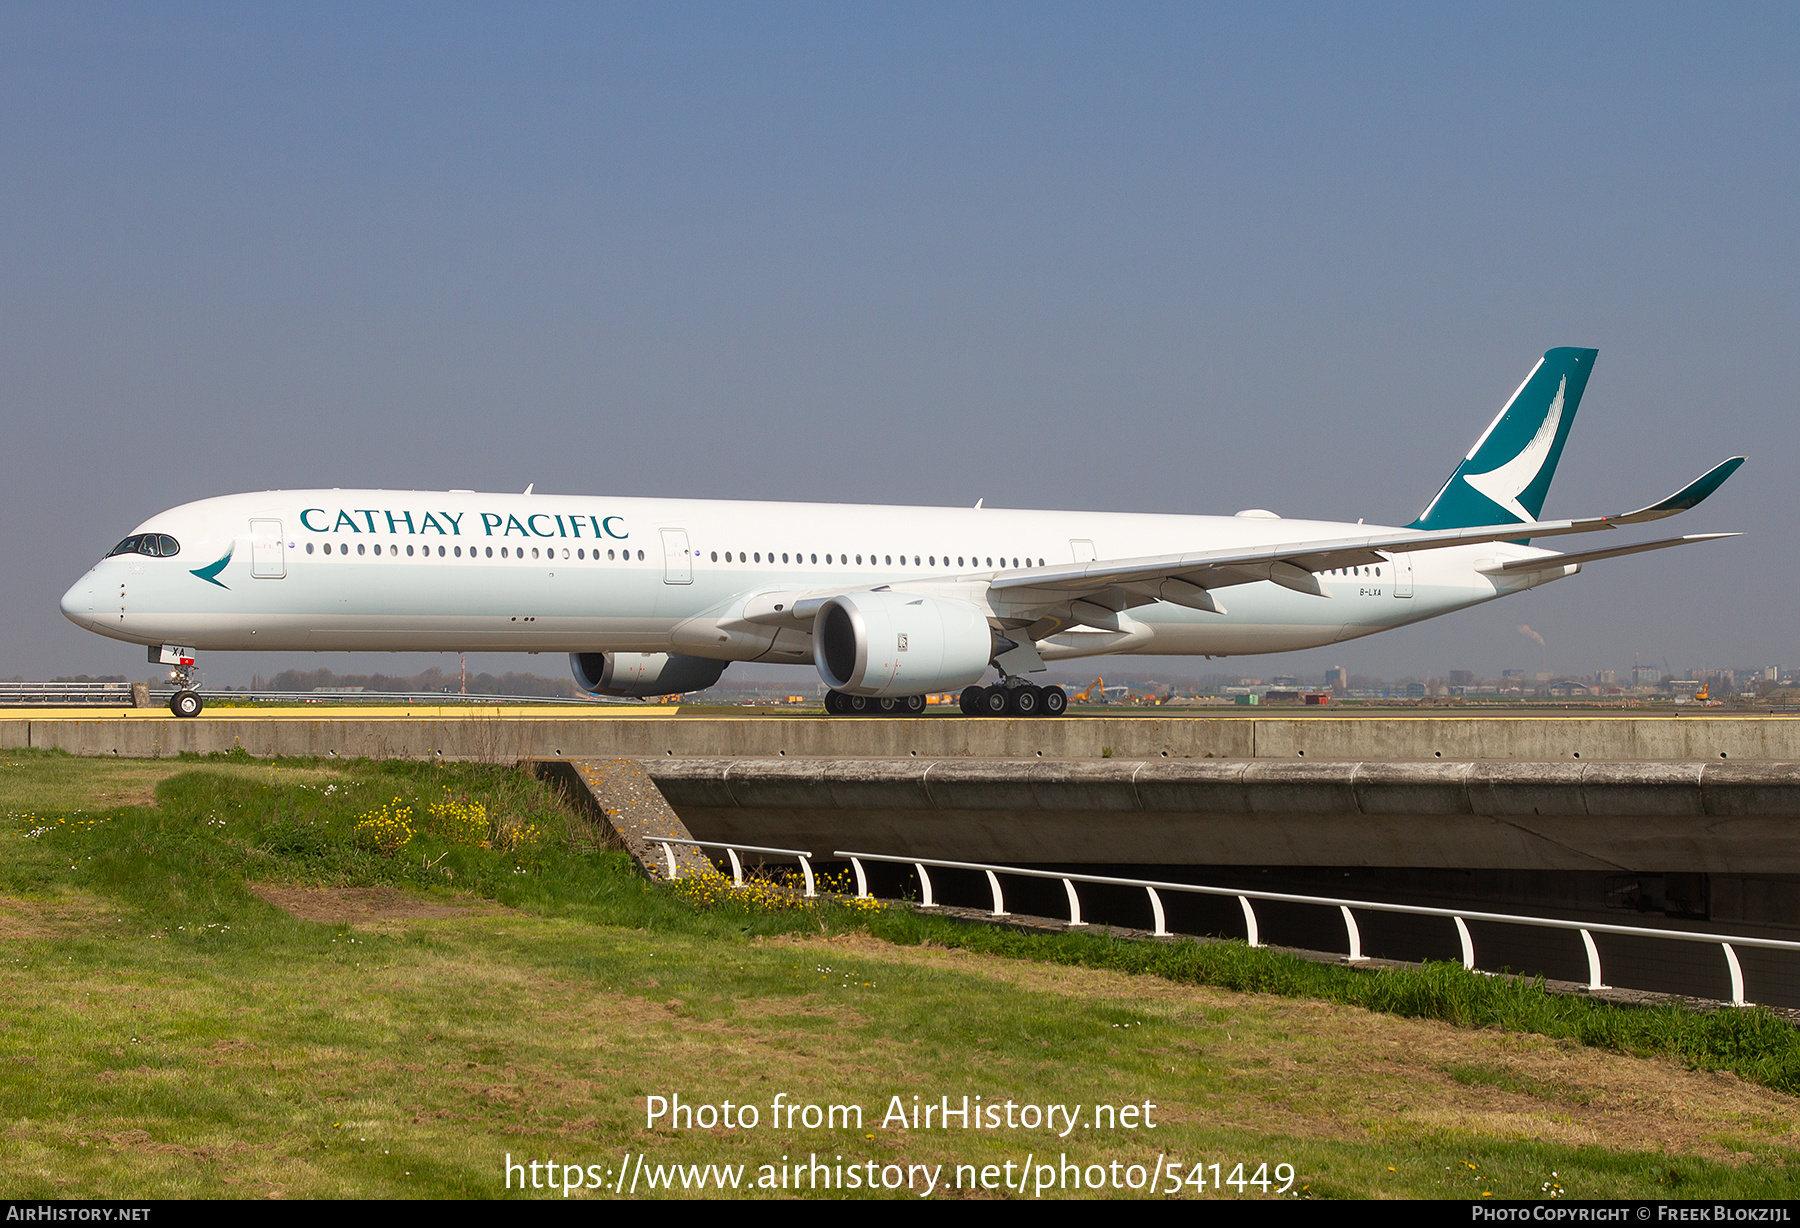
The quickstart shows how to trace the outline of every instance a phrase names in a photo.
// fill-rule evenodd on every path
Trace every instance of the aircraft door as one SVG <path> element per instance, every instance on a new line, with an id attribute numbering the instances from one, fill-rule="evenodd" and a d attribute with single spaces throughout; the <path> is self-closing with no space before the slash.
<path id="1" fill-rule="evenodd" d="M 251 573 L 254 578 L 285 578 L 285 557 L 283 545 L 282 521 L 274 519 L 253 519 L 250 523 L 251 547 Z"/>
<path id="2" fill-rule="evenodd" d="M 1414 572 L 1412 556 L 1408 551 L 1389 556 L 1394 570 L 1394 578 L 1393 591 L 1396 598 L 1412 598 L 1414 594 Z"/>
<path id="3" fill-rule="evenodd" d="M 691 584 L 693 579 L 692 556 L 685 530 L 677 528 L 663 528 L 661 532 L 663 547 L 665 573 L 664 578 L 665 584 L 678 585 Z"/>
<path id="4" fill-rule="evenodd" d="M 1070 543 L 1072 554 L 1072 561 L 1077 563 L 1095 561 L 1097 556 L 1094 541 L 1086 539 L 1071 539 Z"/>

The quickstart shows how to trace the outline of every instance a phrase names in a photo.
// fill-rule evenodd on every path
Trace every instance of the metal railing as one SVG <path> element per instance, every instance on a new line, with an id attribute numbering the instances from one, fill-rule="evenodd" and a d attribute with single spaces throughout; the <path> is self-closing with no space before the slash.
<path id="1" fill-rule="evenodd" d="M 1659 929 L 1325 897 L 1035 870 L 1024 868 L 836 850 L 833 855 L 851 860 L 860 900 L 869 898 L 864 861 L 912 865 L 920 878 L 923 908 L 936 907 L 926 866 L 984 872 L 993 898 L 992 916 L 1008 917 L 998 875 L 1061 880 L 1070 906 L 1069 926 L 1084 926 L 1074 883 L 1140 888 L 1146 891 L 1154 916 L 1154 936 L 1171 937 L 1159 891 L 1237 898 L 1245 918 L 1248 946 L 1263 946 L 1251 899 L 1338 908 L 1345 926 L 1350 962 L 1366 962 L 1352 909 L 1451 919 L 1456 925 L 1464 968 L 1475 971 L 1474 943 L 1466 922 L 1470 920 L 1580 932 L 1587 958 L 1590 990 L 1606 989 L 1594 933 L 1712 944 L 1721 947 L 1730 975 L 1732 1005 L 1746 1006 L 1744 977 L 1734 946 L 1800 952 L 1800 942 L 1744 936 Z"/>
<path id="2" fill-rule="evenodd" d="M 679 873 L 672 846 L 678 845 L 686 847 L 724 849 L 727 853 L 732 870 L 733 884 L 740 888 L 743 884 L 743 871 L 738 852 L 750 852 L 795 857 L 799 860 L 804 880 L 803 898 L 812 899 L 817 898 L 816 884 L 810 861 L 812 854 L 806 851 L 716 842 L 705 842 L 688 839 L 652 837 L 646 839 L 646 843 L 662 845 L 670 881 L 678 879 Z"/>
<path id="3" fill-rule="evenodd" d="M 0 706 L 23 706 L 130 705 L 132 701 L 131 682 L 67 682 L 11 681 L 0 683 Z"/>
<path id="4" fill-rule="evenodd" d="M 251 691 L 202 689 L 207 703 L 243 702 L 288 704 L 359 705 L 503 705 L 520 704 L 577 706 L 605 704 L 640 704 L 637 700 L 604 696 L 530 696 L 428 691 Z M 132 706 L 132 682 L 68 682 L 14 681 L 0 683 L 0 706 Z M 161 681 L 149 685 L 152 706 L 164 706 L 178 689 Z"/>

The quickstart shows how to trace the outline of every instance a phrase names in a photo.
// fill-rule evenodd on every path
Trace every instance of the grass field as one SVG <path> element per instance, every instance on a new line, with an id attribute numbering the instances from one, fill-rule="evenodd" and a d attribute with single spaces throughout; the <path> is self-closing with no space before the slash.
<path id="1" fill-rule="evenodd" d="M 799 908 L 776 892 L 755 903 L 649 885 L 534 779 L 494 767 L 213 760 L 106 761 L 16 751 L 0 757 L 0 1171 L 8 1197 L 507 1196 L 536 1197 L 715 1195 L 773 1184 L 775 1194 L 924 1196 L 1132 1195 L 1312 1197 L 1789 1197 L 1797 1190 L 1800 1047 L 1790 1026 L 1756 1010 L 1702 1015 L 1611 1007 L 1438 966 L 1419 973 L 1351 973 L 1233 944 L 1128 944 L 1087 937 L 1042 938 L 839 904 Z M 912 1127 L 913 1108 L 967 1098 L 1000 1118 L 994 1129 Z M 754 1107 L 756 1125 L 646 1120 L 650 1104 Z"/>

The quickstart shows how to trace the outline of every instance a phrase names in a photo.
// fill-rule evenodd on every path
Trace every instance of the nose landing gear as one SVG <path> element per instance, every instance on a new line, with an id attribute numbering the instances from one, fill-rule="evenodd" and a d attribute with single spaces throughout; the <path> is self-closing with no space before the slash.
<path id="1" fill-rule="evenodd" d="M 198 716 L 204 707 L 196 675 L 196 661 L 192 649 L 167 645 L 149 649 L 149 663 L 173 666 L 170 676 L 176 685 L 176 691 L 170 702 L 170 711 L 178 718 L 186 719 Z"/>

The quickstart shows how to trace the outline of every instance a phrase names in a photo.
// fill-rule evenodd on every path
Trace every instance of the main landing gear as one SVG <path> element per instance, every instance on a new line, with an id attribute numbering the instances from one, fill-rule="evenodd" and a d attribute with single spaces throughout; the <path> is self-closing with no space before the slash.
<path id="1" fill-rule="evenodd" d="M 833 690 L 828 692 L 825 701 L 826 712 L 830 715 L 869 716 L 921 716 L 926 706 L 924 695 L 876 698 L 842 693 Z"/>
<path id="2" fill-rule="evenodd" d="M 1042 715 L 1061 716 L 1066 711 L 1068 700 L 1062 688 L 1054 686 L 1041 688 L 1025 684 L 1008 685 L 1003 683 L 987 687 L 971 686 L 960 695 L 960 707 L 963 714 L 1025 717 Z M 925 709 L 925 699 L 923 695 L 876 698 L 847 694 L 832 690 L 825 697 L 825 712 L 834 716 L 921 716 Z"/>
<path id="3" fill-rule="evenodd" d="M 1010 716 L 1062 716 L 1067 707 L 1067 697 L 1062 688 L 1055 686 L 1041 688 L 1028 684 L 1014 685 L 997 684 L 987 687 L 970 686 L 960 696 L 961 711 L 969 715 Z"/>

